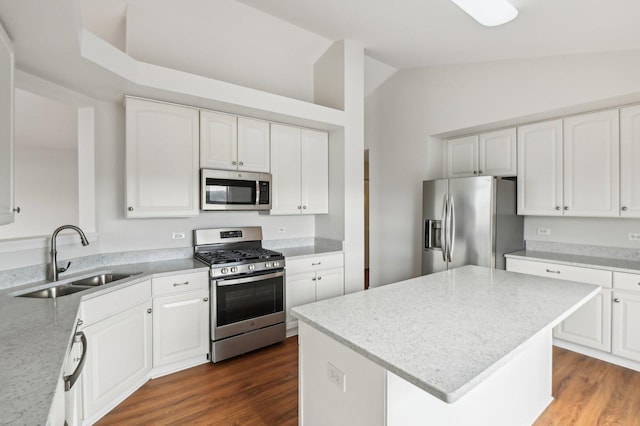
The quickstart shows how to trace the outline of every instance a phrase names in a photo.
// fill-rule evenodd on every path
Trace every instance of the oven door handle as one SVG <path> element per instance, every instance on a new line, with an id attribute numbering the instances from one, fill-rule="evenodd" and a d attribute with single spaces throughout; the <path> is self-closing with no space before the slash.
<path id="1" fill-rule="evenodd" d="M 259 281 L 266 279 L 282 277 L 284 276 L 284 270 L 279 272 L 272 273 L 261 275 L 254 275 L 250 277 L 246 277 L 242 278 L 226 280 L 216 280 L 216 286 L 220 287 L 240 284 Z"/>

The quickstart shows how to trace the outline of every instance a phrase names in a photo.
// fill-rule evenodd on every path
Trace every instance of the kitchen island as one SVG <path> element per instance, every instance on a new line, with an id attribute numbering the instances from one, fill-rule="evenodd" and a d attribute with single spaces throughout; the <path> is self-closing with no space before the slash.
<path id="1" fill-rule="evenodd" d="M 301 322 L 299 333 L 300 355 L 300 425 L 346 424 L 353 425 L 452 425 L 465 424 L 518 425 L 531 424 L 551 401 L 551 356 L 552 328 L 598 293 L 600 287 L 587 284 L 555 280 L 473 266 L 464 267 L 294 308 L 292 312 Z"/>

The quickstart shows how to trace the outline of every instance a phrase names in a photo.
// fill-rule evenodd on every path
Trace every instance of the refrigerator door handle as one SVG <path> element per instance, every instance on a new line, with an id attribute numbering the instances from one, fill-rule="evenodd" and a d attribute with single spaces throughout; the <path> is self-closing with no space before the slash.
<path id="1" fill-rule="evenodd" d="M 448 216 L 449 222 L 448 227 L 449 233 L 448 240 L 449 244 L 448 255 L 448 262 L 452 262 L 453 252 L 454 254 L 455 230 L 455 209 L 453 197 L 451 197 L 449 201 L 449 209 Z"/>
<path id="2" fill-rule="evenodd" d="M 441 244 L 443 261 L 447 263 L 447 223 L 448 201 L 448 195 L 445 193 L 443 201 L 443 206 L 441 224 Z"/>

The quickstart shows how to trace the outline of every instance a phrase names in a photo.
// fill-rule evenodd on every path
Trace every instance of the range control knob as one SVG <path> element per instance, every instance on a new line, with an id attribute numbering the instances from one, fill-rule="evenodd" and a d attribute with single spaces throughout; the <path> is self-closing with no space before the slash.
<path id="1" fill-rule="evenodd" d="M 266 268 L 270 268 L 272 266 L 271 262 L 266 262 L 265 265 Z"/>
<path id="2" fill-rule="evenodd" d="M 232 273 L 236 273 L 238 270 L 238 268 L 236 267 L 231 267 L 231 271 Z"/>
<path id="3" fill-rule="evenodd" d="M 219 271 L 223 274 L 227 274 L 228 272 L 228 268 L 224 267 L 226 268 L 223 268 Z"/>
<path id="4" fill-rule="evenodd" d="M 248 265 L 248 270 L 251 271 L 253 271 L 255 269 L 255 265 L 251 264 Z"/>
<path id="5" fill-rule="evenodd" d="M 272 263 L 273 265 L 273 267 L 277 267 L 280 266 L 278 261 L 276 261 Z"/>

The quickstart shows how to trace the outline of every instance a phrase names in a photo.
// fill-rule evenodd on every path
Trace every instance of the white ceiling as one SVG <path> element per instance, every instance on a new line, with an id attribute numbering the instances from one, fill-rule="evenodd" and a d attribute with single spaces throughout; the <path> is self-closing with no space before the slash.
<path id="1" fill-rule="evenodd" d="M 237 0 L 331 40 L 353 39 L 363 43 L 367 54 L 387 64 L 400 69 L 424 66 L 478 62 L 514 58 L 547 56 L 640 48 L 640 0 L 509 0 L 519 11 L 519 16 L 509 24 L 493 28 L 483 27 L 448 0 Z"/>

